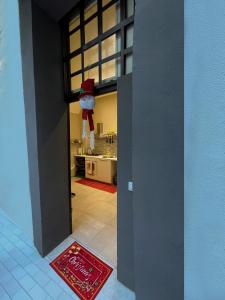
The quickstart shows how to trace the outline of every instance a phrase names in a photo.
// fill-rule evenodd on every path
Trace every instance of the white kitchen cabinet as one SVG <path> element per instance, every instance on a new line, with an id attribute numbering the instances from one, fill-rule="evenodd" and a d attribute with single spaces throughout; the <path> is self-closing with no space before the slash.
<path id="1" fill-rule="evenodd" d="M 85 162 L 85 177 L 91 179 L 98 180 L 97 171 L 97 160 L 89 158 L 87 159 L 86 157 Z"/>
<path id="2" fill-rule="evenodd" d="M 86 178 L 95 180 L 107 183 L 112 183 L 113 181 L 113 177 L 115 173 L 115 162 L 109 159 L 100 158 L 96 158 L 86 157 L 85 160 L 85 176 Z"/>
<path id="3" fill-rule="evenodd" d="M 97 170 L 98 170 L 97 174 L 98 180 L 104 182 L 108 183 L 112 183 L 112 164 L 111 160 L 106 159 L 102 159 L 100 157 L 97 161 Z"/>

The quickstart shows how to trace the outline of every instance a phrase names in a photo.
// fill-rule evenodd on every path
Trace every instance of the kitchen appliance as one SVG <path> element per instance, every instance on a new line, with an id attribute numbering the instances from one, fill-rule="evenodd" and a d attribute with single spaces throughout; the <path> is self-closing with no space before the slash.
<path id="1" fill-rule="evenodd" d="M 100 137 L 103 135 L 103 123 L 97 123 L 97 136 Z"/>

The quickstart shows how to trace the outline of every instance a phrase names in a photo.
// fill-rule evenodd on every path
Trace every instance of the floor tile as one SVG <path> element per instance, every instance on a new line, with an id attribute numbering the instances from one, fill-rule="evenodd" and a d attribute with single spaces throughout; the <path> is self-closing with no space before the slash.
<path id="1" fill-rule="evenodd" d="M 99 232 L 99 229 L 97 229 L 88 225 L 84 223 L 83 225 L 78 227 L 74 232 L 72 235 L 75 239 L 76 240 L 84 243 L 88 243 L 93 237 L 94 236 Z"/>
<path id="2" fill-rule="evenodd" d="M 55 299 L 57 299 L 58 296 L 62 293 L 62 289 L 60 288 L 59 287 L 57 284 L 52 281 L 51 281 L 45 286 L 45 290 L 49 295 Z"/>
<path id="3" fill-rule="evenodd" d="M 20 279 L 26 275 L 27 274 L 23 268 L 19 266 L 16 267 L 16 268 L 11 271 L 11 273 L 15 279 L 19 280 Z"/>
<path id="4" fill-rule="evenodd" d="M 0 286 L 0 298 L 1 300 L 1 296 L 6 293 L 4 289 Z"/>
<path id="5" fill-rule="evenodd" d="M 3 271 L 5 272 L 1 272 L 0 277 L 0 285 L 1 283 L 3 287 L 5 283 L 6 285 L 9 281 L 13 280 L 13 276 L 7 271 Z"/>
<path id="6" fill-rule="evenodd" d="M 50 269 L 47 274 L 49 278 L 50 278 L 55 282 L 57 283 L 61 281 L 60 277 L 54 270 L 50 268 Z"/>
<path id="7" fill-rule="evenodd" d="M 117 230 L 117 193 L 113 194 L 81 185 L 72 180 L 72 187 L 76 195 L 73 199 L 72 204 L 73 212 L 72 216 L 73 222 L 73 232 L 72 237 L 77 241 L 88 247 L 103 256 L 108 262 L 114 266 L 117 264 L 117 251 L 116 246 L 117 240 L 116 236 Z"/>
<path id="8" fill-rule="evenodd" d="M 35 281 L 33 280 L 31 276 L 27 275 L 26 275 L 21 279 L 19 281 L 20 285 L 27 291 L 29 292 L 35 285 Z"/>
<path id="9" fill-rule="evenodd" d="M 35 262 L 39 261 L 40 257 L 40 255 L 34 252 L 34 254 L 33 252 L 30 256 L 29 254 L 29 258 L 32 263 L 37 263 Z"/>
<path id="10" fill-rule="evenodd" d="M 64 300 L 79 299 L 73 291 L 69 287 L 55 272 L 49 265 L 52 259 L 56 257 L 70 245 L 74 242 L 74 237 L 70 236 L 64 241 L 45 258 L 42 258 L 28 239 L 16 225 L 10 221 L 0 209 L 0 237 L 2 244 L 0 242 L 0 300 L 26 300 L 33 299 L 42 300 L 40 299 L 49 300 L 55 299 Z M 97 219 L 99 212 L 93 215 L 86 212 L 80 212 L 76 226 L 80 227 L 87 228 L 86 237 L 90 232 L 90 227 L 94 228 L 92 239 L 86 244 L 81 242 L 81 244 L 101 259 L 116 267 L 116 218 L 103 222 Z M 114 270 L 99 294 L 96 299 L 103 300 L 135 300 L 134 294 L 118 282 L 116 278 L 116 271 Z M 114 204 L 109 202 L 116 200 L 110 195 L 104 195 L 105 192 L 91 192 L 89 187 L 85 187 L 80 189 L 85 197 L 92 195 L 94 205 L 99 204 L 95 209 L 106 215 L 105 218 L 111 214 L 104 210 L 116 211 Z M 4 243 L 9 246 L 3 247 Z M 20 245 L 17 248 L 16 244 Z"/>
<path id="11" fill-rule="evenodd" d="M 34 276 L 38 271 L 39 273 L 39 270 L 37 266 L 35 264 L 31 263 L 32 264 L 29 264 L 24 268 L 26 272 L 30 274 L 32 276 Z"/>
<path id="12" fill-rule="evenodd" d="M 47 293 L 40 287 L 37 285 L 36 285 L 30 290 L 29 294 L 33 300 L 43 300 L 47 297 Z"/>
<path id="13" fill-rule="evenodd" d="M 20 286 L 18 282 L 13 278 L 12 279 L 4 284 L 4 288 L 8 295 L 12 298 L 17 292 L 21 287 Z"/>
<path id="14" fill-rule="evenodd" d="M 5 299 L 10 299 L 9 296 L 4 289 L 0 286 L 0 299 L 4 299 L 5 296 Z"/>
<path id="15" fill-rule="evenodd" d="M 4 265 L 7 270 L 9 270 L 9 271 L 14 269 L 14 268 L 18 266 L 18 264 L 15 260 L 10 257 L 10 258 L 5 259 L 3 262 Z"/>
<path id="16" fill-rule="evenodd" d="M 6 294 L 2 295 L 1 300 L 10 300 L 11 299 L 8 294 L 4 293 Z"/>
<path id="17" fill-rule="evenodd" d="M 33 299 L 23 290 L 21 289 L 17 291 L 17 292 L 12 299 L 13 300 L 28 300 Z"/>
<path id="18" fill-rule="evenodd" d="M 6 250 L 2 250 L 0 253 L 0 260 L 3 264 L 4 263 L 6 259 L 10 259 L 10 255 L 8 254 Z"/>
<path id="19" fill-rule="evenodd" d="M 35 274 L 34 279 L 41 287 L 44 287 L 50 280 L 50 279 L 45 273 L 40 270 L 40 271 Z"/>
<path id="20" fill-rule="evenodd" d="M 62 292 L 57 298 L 57 300 L 69 300 L 78 299 L 79 300 L 79 298 L 77 297 L 75 298 L 70 296 L 64 292 Z"/>

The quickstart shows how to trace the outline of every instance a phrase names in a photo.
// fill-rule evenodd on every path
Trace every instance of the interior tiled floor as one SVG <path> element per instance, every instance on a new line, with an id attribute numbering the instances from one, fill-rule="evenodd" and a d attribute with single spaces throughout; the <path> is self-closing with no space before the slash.
<path id="1" fill-rule="evenodd" d="M 39 300 L 46 300 L 50 299 L 65 300 L 79 299 L 76 295 L 52 269 L 48 263 L 56 257 L 72 243 L 74 242 L 73 235 L 69 237 L 55 249 L 47 257 L 43 258 L 37 252 L 32 243 L 24 234 L 4 213 L 0 208 L 0 300 L 7 300 L 11 299 L 16 300 L 26 300 L 30 299 Z M 99 300 L 134 300 L 136 295 L 117 281 L 116 268 L 114 270 L 99 294 L 96 299 Z"/>
<path id="2" fill-rule="evenodd" d="M 117 193 L 110 193 L 99 190 L 77 183 L 75 182 L 80 178 L 72 178 L 72 191 L 77 195 L 72 198 L 73 222 L 73 235 L 74 239 L 86 246 L 99 256 L 101 257 L 107 262 L 115 268 L 117 264 L 117 219 L 116 215 L 117 211 Z"/>

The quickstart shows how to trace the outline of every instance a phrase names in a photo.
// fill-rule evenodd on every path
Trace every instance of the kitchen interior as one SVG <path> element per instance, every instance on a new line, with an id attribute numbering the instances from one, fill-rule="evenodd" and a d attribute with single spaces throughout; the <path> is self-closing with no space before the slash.
<path id="1" fill-rule="evenodd" d="M 82 139 L 82 112 L 79 101 L 70 104 L 70 138 L 71 160 L 71 191 L 73 236 L 79 242 L 115 267 L 117 258 L 117 156 L 117 92 L 112 92 L 103 95 L 95 96 L 95 102 L 94 115 L 93 115 L 95 131 L 95 148 L 91 151 L 90 144 L 90 136 L 88 130 L 86 139 Z"/>

